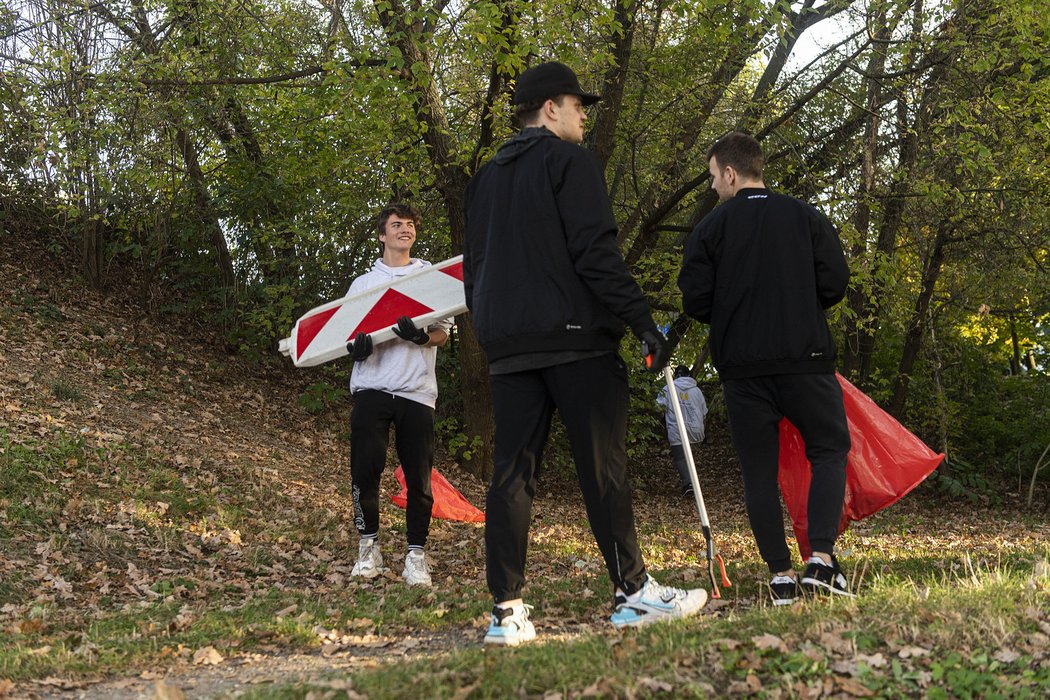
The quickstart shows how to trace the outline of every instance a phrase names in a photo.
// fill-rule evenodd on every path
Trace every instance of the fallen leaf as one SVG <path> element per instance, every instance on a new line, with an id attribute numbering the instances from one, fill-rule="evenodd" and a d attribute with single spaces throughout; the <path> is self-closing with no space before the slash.
<path id="1" fill-rule="evenodd" d="M 638 681 L 638 685 L 651 692 L 670 692 L 674 689 L 670 683 L 649 677 L 641 677 Z"/>
<path id="2" fill-rule="evenodd" d="M 783 640 L 775 635 L 766 634 L 759 636 L 755 636 L 750 639 L 756 647 L 763 650 L 774 649 L 783 653 L 787 653 L 787 647 Z"/>
<path id="3" fill-rule="evenodd" d="M 730 684 L 728 691 L 730 695 L 752 695 L 761 691 L 763 686 L 761 681 L 756 674 L 748 674 L 745 681 L 736 681 Z"/>
<path id="4" fill-rule="evenodd" d="M 839 689 L 850 695 L 857 697 L 869 697 L 875 695 L 873 691 L 852 678 L 838 677 L 835 682 Z"/>
<path id="5" fill-rule="evenodd" d="M 478 687 L 479 683 L 476 682 L 460 688 L 450 696 L 450 700 L 466 700 L 470 694 L 472 692 Z"/>
<path id="6" fill-rule="evenodd" d="M 207 646 L 197 650 L 193 655 L 193 663 L 196 665 L 215 665 L 222 662 L 225 658 L 212 646 Z"/>
<path id="7" fill-rule="evenodd" d="M 821 633 L 820 642 L 828 651 L 839 654 L 852 654 L 853 650 L 852 644 L 836 633 L 829 632 Z"/>
<path id="8" fill-rule="evenodd" d="M 599 678 L 596 682 L 584 689 L 581 693 L 579 697 L 605 697 L 616 695 L 612 692 L 612 686 L 609 680 L 605 678 Z"/>
<path id="9" fill-rule="evenodd" d="M 832 663 L 830 667 L 835 674 L 853 676 L 857 675 L 858 671 L 856 662 L 852 660 L 841 659 Z"/>
<path id="10" fill-rule="evenodd" d="M 905 647 L 902 647 L 898 652 L 898 656 L 903 659 L 928 656 L 931 652 L 928 650 L 920 647 L 912 646 Z"/>
<path id="11" fill-rule="evenodd" d="M 155 685 L 153 694 L 151 700 L 185 700 L 186 697 L 182 690 L 176 686 L 169 685 L 162 680 L 158 680 Z"/>
<path id="12" fill-rule="evenodd" d="M 888 664 L 886 659 L 881 653 L 877 653 L 873 655 L 858 654 L 856 658 L 858 662 L 863 663 L 870 668 L 875 669 L 883 668 Z"/>
<path id="13" fill-rule="evenodd" d="M 1003 648 L 997 651 L 993 654 L 993 658 L 998 661 L 1005 664 L 1011 664 L 1021 658 L 1021 654 L 1015 650 Z"/>

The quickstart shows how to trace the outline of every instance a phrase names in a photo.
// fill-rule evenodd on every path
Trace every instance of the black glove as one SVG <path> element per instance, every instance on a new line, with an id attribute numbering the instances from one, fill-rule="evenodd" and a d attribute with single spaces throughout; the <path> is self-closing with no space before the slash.
<path id="1" fill-rule="evenodd" d="M 660 373 L 668 363 L 672 350 L 671 343 L 655 328 L 644 331 L 640 337 L 642 341 L 642 351 L 647 371 L 654 373 Z"/>
<path id="2" fill-rule="evenodd" d="M 403 316 L 398 319 L 397 325 L 391 329 L 398 337 L 421 346 L 430 341 L 430 335 L 423 329 L 417 328 L 409 316 Z"/>
<path id="3" fill-rule="evenodd" d="M 369 334 L 361 332 L 356 335 L 353 341 L 347 343 L 347 350 L 354 362 L 359 362 L 368 358 L 373 353 L 373 342 Z"/>

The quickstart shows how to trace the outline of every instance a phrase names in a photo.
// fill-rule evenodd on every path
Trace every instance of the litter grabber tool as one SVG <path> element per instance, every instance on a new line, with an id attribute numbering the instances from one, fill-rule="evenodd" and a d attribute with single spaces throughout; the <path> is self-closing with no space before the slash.
<path id="1" fill-rule="evenodd" d="M 696 504 L 700 516 L 703 535 L 706 543 L 706 555 L 708 572 L 712 587 L 712 598 L 721 598 L 720 590 L 715 573 L 715 562 L 717 561 L 721 576 L 721 582 L 724 587 L 732 587 L 731 582 L 728 578 L 723 558 L 718 552 L 713 540 L 708 515 L 699 482 L 694 459 L 692 453 L 687 432 L 684 428 L 685 424 L 680 402 L 670 366 L 663 368 L 663 373 L 667 386 L 671 405 L 678 425 L 689 473 Z"/>

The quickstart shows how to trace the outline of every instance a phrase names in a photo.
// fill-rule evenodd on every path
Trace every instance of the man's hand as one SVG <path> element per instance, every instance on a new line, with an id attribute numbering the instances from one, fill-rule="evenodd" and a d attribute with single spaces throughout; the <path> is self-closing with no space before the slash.
<path id="1" fill-rule="evenodd" d="M 403 316 L 398 319 L 397 325 L 392 328 L 392 331 L 399 337 L 405 340 L 410 341 L 420 346 L 424 345 L 430 341 L 430 335 L 423 329 L 417 328 L 409 316 Z"/>
<path id="2" fill-rule="evenodd" d="M 357 334 L 353 340 L 347 344 L 347 350 L 354 362 L 359 362 L 368 358 L 373 353 L 373 342 L 370 335 L 362 332 Z"/>
<path id="3" fill-rule="evenodd" d="M 660 373 L 668 363 L 672 350 L 671 343 L 655 328 L 643 332 L 641 336 L 642 344 L 642 351 L 647 371 L 654 373 Z"/>

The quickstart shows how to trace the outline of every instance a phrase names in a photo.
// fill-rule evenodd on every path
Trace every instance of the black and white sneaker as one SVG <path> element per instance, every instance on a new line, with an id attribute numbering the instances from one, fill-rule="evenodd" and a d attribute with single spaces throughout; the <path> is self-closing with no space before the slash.
<path id="1" fill-rule="evenodd" d="M 849 597 L 856 597 L 850 592 L 848 583 L 839 566 L 836 558 L 832 555 L 832 562 L 830 566 L 824 563 L 819 557 L 811 556 L 808 561 L 804 574 L 801 580 L 801 585 L 813 593 L 827 593 Z"/>
<path id="2" fill-rule="evenodd" d="M 784 606 L 793 604 L 801 594 L 797 580 L 788 576 L 775 575 L 769 585 L 771 601 L 774 606 Z"/>

